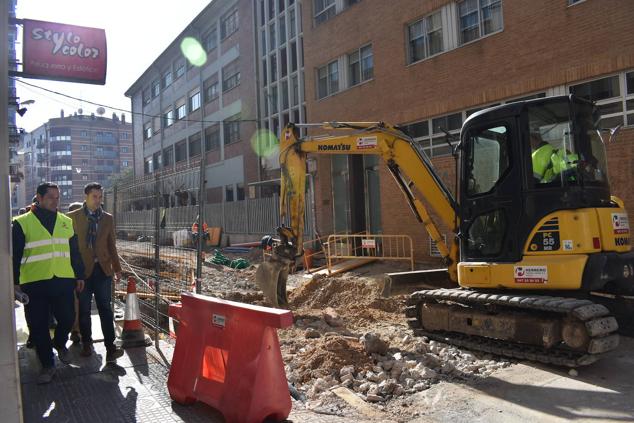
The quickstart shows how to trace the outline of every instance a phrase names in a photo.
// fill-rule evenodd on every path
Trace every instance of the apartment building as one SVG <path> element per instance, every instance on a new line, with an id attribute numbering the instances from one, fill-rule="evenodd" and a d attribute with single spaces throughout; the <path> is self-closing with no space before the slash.
<path id="1" fill-rule="evenodd" d="M 81 111 L 71 116 L 64 116 L 63 110 L 59 118 L 53 118 L 31 132 L 22 136 L 21 152 L 24 158 L 24 178 L 25 198 L 28 203 L 36 191 L 37 185 L 44 180 L 56 183 L 60 189 L 60 210 L 66 210 L 70 203 L 84 200 L 84 186 L 90 182 L 98 182 L 107 187 L 109 183 L 109 178 L 120 173 L 133 170 L 132 125 L 126 121 L 125 115 L 119 116 L 115 114 L 110 118 L 93 114 L 84 116 Z"/>
<path id="2" fill-rule="evenodd" d="M 634 210 L 634 34 L 630 28 L 634 18 L 634 4 L 628 0 L 464 0 L 397 1 L 366 0 L 312 0 L 304 2 L 302 20 L 304 47 L 305 101 L 310 121 L 383 121 L 402 125 L 429 157 L 446 184 L 454 189 L 455 167 L 444 131 L 457 135 L 464 120 L 475 111 L 489 106 L 528 98 L 571 93 L 597 101 L 601 110 L 605 128 L 624 124 L 618 140 L 607 148 L 613 194 L 623 198 L 628 209 Z M 423 226 L 415 220 L 391 177 L 377 158 L 365 156 L 321 156 L 317 158 L 316 189 L 318 229 L 323 233 L 369 231 L 411 235 L 415 242 L 416 259 L 426 261 L 435 253 Z M 451 236 L 448 228 L 443 228 L 447 237 Z"/>
<path id="3" fill-rule="evenodd" d="M 9 77 L 8 82 L 8 120 L 9 142 L 9 163 L 10 183 L 11 201 L 12 209 L 17 206 L 21 189 L 21 179 L 22 172 L 20 164 L 20 158 L 17 153 L 17 149 L 20 139 L 20 130 L 16 124 L 16 114 L 20 108 L 20 100 L 17 96 L 16 89 L 15 80 Z M 8 26 L 8 47 L 7 45 L 9 71 L 17 71 L 18 64 L 16 51 L 17 39 L 17 25 L 10 23 Z M 5 3 L 8 10 L 8 15 L 10 19 L 15 19 L 16 13 L 17 0 L 10 0 Z"/>
<path id="4" fill-rule="evenodd" d="M 248 0 L 217 0 L 210 3 L 179 35 L 125 93 L 131 100 L 132 105 L 136 176 L 149 175 L 183 166 L 196 166 L 204 157 L 207 203 L 242 200 L 247 196 L 255 196 L 255 185 L 248 185 L 261 180 L 262 167 L 259 158 L 250 144 L 258 126 L 256 86 L 255 43 L 253 4 Z M 186 58 L 188 49 L 199 53 L 196 58 Z"/>

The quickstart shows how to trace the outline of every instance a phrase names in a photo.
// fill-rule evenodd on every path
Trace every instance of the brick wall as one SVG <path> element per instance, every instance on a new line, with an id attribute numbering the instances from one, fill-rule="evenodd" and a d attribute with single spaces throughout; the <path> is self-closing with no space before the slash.
<path id="1" fill-rule="evenodd" d="M 451 2 L 446 0 L 423 1 L 415 0 L 401 0 L 395 8 L 393 2 L 380 0 L 364 0 L 328 21 L 314 27 L 311 1 L 305 4 L 303 14 L 307 111 L 312 122 L 336 120 L 379 120 L 395 123 L 409 122 L 465 109 L 634 68 L 634 32 L 630 29 L 634 18 L 634 6 L 630 0 L 590 0 L 568 7 L 566 0 L 503 0 L 503 31 L 420 62 L 407 66 L 405 36 L 407 24 Z M 316 100 L 316 68 L 367 43 L 372 43 L 374 58 L 374 79 L 321 100 Z M 429 238 L 422 226 L 412 215 L 400 191 L 386 169 L 382 167 L 380 173 L 382 226 L 384 233 L 403 233 L 411 235 L 415 241 L 417 260 L 429 262 Z M 634 210 L 633 178 L 634 174 L 634 129 L 625 129 L 615 143 L 608 147 L 610 178 L 614 194 L 624 199 L 628 208 Z M 319 157 L 316 184 L 317 224 L 323 234 L 332 231 L 332 196 L 329 157 Z M 433 161 L 438 172 L 452 191 L 454 184 L 454 166 L 452 158 L 440 158 Z"/>

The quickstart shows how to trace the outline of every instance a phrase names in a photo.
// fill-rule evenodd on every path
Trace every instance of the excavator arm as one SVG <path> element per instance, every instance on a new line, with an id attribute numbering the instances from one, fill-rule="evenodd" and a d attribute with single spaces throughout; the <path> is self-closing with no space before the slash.
<path id="1" fill-rule="evenodd" d="M 286 304 L 286 279 L 288 275 L 288 265 L 302 254 L 305 203 L 306 161 L 308 154 L 368 154 L 381 156 L 404 195 L 412 211 L 436 243 L 439 251 L 448 267 L 450 279 L 457 282 L 458 242 L 454 237 L 449 247 L 444 240 L 426 205 L 417 197 L 413 187 L 422 196 L 444 225 L 456 231 L 458 226 L 457 204 L 453 196 L 436 173 L 428 159 L 416 147 L 413 140 L 399 129 L 380 122 L 329 122 L 316 125 L 335 134 L 326 136 L 300 137 L 298 126 L 291 123 L 284 130 L 280 141 L 281 199 L 280 213 L 283 221 L 287 221 L 290 226 L 281 226 L 277 230 L 280 241 L 273 249 L 271 260 L 262 264 L 258 269 L 256 279 L 266 298 L 276 306 Z"/>

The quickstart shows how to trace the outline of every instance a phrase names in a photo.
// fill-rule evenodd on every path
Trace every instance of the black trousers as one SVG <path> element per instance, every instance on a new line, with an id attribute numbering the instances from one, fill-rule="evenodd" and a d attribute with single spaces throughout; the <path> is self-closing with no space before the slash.
<path id="1" fill-rule="evenodd" d="M 21 290 L 29 296 L 29 302 L 25 307 L 28 314 L 30 336 L 35 347 L 38 358 L 43 367 L 52 367 L 54 363 L 52 347 L 60 348 L 65 346 L 75 318 L 74 303 L 74 290 L 77 282 L 73 279 L 54 278 L 49 280 L 40 281 L 21 285 Z M 49 315 L 51 311 L 57 320 L 57 324 L 52 341 L 49 330 Z"/>

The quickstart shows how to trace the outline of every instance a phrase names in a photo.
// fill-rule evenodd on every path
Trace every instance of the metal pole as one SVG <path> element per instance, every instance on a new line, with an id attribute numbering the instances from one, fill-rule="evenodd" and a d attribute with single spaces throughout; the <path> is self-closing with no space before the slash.
<path id="1" fill-rule="evenodd" d="M 203 259 L 202 254 L 204 238 L 205 238 L 203 225 L 204 221 L 204 192 L 205 178 L 204 174 L 205 168 L 205 162 L 201 153 L 199 183 L 198 220 L 197 257 L 196 270 L 196 293 L 201 293 L 202 263 Z"/>
<path id="2" fill-rule="evenodd" d="M 199 192 L 198 197 L 198 232 L 196 274 L 196 293 L 201 293 L 202 266 L 203 256 L 202 258 L 203 244 L 205 237 L 203 225 L 205 221 L 204 216 L 205 191 L 205 175 L 206 153 L 206 149 L 204 131 L 204 90 L 203 92 L 204 85 L 202 75 L 202 66 L 199 70 L 199 86 L 201 87 L 200 96 L 201 101 L 200 110 L 201 117 L 200 140 Z M 199 29 L 198 33 L 201 35 Z"/>
<path id="3" fill-rule="evenodd" d="M 116 211 L 117 207 L 117 187 L 115 182 L 113 189 L 113 199 L 111 208 L 110 212 L 112 213 L 114 223 L 115 241 L 116 243 L 117 233 L 117 229 L 116 231 L 117 223 L 117 215 Z M 111 283 L 111 310 L 114 317 L 115 307 L 115 283 Z M 120 283 L 122 281 L 117 281 Z"/>
<path id="4" fill-rule="evenodd" d="M 154 245 L 155 251 L 154 255 L 155 261 L 155 281 L 154 285 L 155 293 L 154 303 L 155 311 L 155 321 L 154 330 L 155 348 L 159 351 L 159 319 L 160 315 L 159 311 L 160 301 L 160 248 L 159 244 L 160 240 L 160 197 L 159 180 L 158 175 L 155 175 L 154 183 L 155 205 L 154 222 L 155 220 L 154 234 Z"/>

